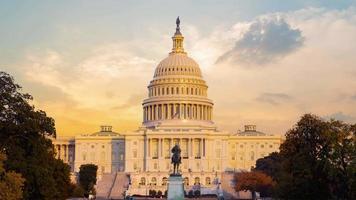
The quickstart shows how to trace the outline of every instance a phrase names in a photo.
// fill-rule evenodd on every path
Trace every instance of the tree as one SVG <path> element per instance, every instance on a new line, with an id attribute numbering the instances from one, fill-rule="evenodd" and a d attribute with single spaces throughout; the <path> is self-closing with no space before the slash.
<path id="1" fill-rule="evenodd" d="M 2 153 L 0 153 L 0 199 L 13 200 L 17 200 L 22 199 L 23 195 L 22 189 L 25 180 L 22 178 L 21 174 L 16 173 L 12 171 L 6 171 L 4 168 L 3 163 L 6 159 L 6 155 Z"/>
<path id="2" fill-rule="evenodd" d="M 258 171 L 253 171 L 255 172 L 242 172 L 238 173 L 235 175 L 236 185 L 236 191 L 251 191 L 254 200 L 256 197 L 255 192 L 260 192 L 261 196 L 264 197 L 270 197 L 272 192 L 272 190 L 275 184 L 271 177 L 263 173 Z"/>
<path id="3" fill-rule="evenodd" d="M 86 196 L 94 191 L 94 185 L 96 184 L 97 178 L 97 171 L 98 167 L 96 165 L 92 164 L 85 164 L 80 166 L 79 177 L 79 182 L 81 186 L 84 189 Z"/>
<path id="4" fill-rule="evenodd" d="M 275 152 L 273 152 L 267 156 L 256 160 L 256 167 L 252 170 L 256 171 L 260 171 L 271 177 L 275 180 L 276 177 L 280 169 L 280 163 L 281 159 L 279 153 Z"/>
<path id="5" fill-rule="evenodd" d="M 69 166 L 54 157 L 53 145 L 49 137 L 56 137 L 56 132 L 53 118 L 48 117 L 44 111 L 37 110 L 29 103 L 32 99 L 31 95 L 20 92 L 21 87 L 15 83 L 12 77 L 8 74 L 4 72 L 0 72 L 0 150 L 6 154 L 8 159 L 5 162 L 5 169 L 19 173 L 26 179 L 24 186 L 23 199 L 64 199 L 68 197 L 70 189 Z"/>
<path id="6" fill-rule="evenodd" d="M 279 154 L 280 160 L 279 172 L 276 176 L 277 186 L 276 185 L 277 197 L 284 199 L 355 199 L 355 178 L 356 174 L 355 159 L 356 152 L 355 147 L 355 139 L 356 125 L 351 125 L 335 120 L 326 121 L 314 115 L 306 114 L 301 119 L 294 128 L 287 132 L 285 142 L 281 145 Z"/>

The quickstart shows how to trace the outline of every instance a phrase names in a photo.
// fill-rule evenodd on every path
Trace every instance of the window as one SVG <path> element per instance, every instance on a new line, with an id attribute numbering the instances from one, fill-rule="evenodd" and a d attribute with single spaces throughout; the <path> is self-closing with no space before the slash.
<path id="1" fill-rule="evenodd" d="M 206 177 L 206 183 L 204 184 L 209 185 L 211 184 L 211 180 L 210 177 Z"/>
<path id="2" fill-rule="evenodd" d="M 102 148 L 105 148 L 105 145 L 102 145 Z"/>
<path id="3" fill-rule="evenodd" d="M 264 148 L 264 145 L 263 144 L 259 147 Z"/>
<path id="4" fill-rule="evenodd" d="M 151 182 L 152 185 L 157 185 L 157 179 L 154 177 L 152 177 Z"/>
<path id="5" fill-rule="evenodd" d="M 86 161 L 86 153 L 83 153 L 82 156 L 82 160 L 85 161 Z"/>
<path id="6" fill-rule="evenodd" d="M 184 185 L 188 186 L 189 184 L 189 179 L 190 178 L 186 177 L 184 179 Z"/>
<path id="7" fill-rule="evenodd" d="M 250 159 L 253 160 L 254 160 L 254 152 L 252 150 L 250 153 Z"/>
<path id="8" fill-rule="evenodd" d="M 162 180 L 162 186 L 163 186 L 167 185 L 168 180 L 167 177 L 163 177 Z"/>
<path id="9" fill-rule="evenodd" d="M 157 163 L 154 163 L 154 168 L 156 171 L 158 167 Z"/>
<path id="10" fill-rule="evenodd" d="M 269 145 L 269 148 L 273 148 L 273 145 Z"/>
<path id="11" fill-rule="evenodd" d="M 145 177 L 141 177 L 139 185 L 146 185 L 146 181 Z"/>
<path id="12" fill-rule="evenodd" d="M 137 150 L 135 150 L 137 149 L 133 150 L 133 157 L 136 158 L 137 158 Z"/>
<path id="13" fill-rule="evenodd" d="M 137 163 L 135 161 L 133 165 L 134 170 L 137 170 L 138 168 Z"/>
<path id="14" fill-rule="evenodd" d="M 195 177 L 194 181 L 194 185 L 200 185 L 200 178 L 199 177 Z"/>

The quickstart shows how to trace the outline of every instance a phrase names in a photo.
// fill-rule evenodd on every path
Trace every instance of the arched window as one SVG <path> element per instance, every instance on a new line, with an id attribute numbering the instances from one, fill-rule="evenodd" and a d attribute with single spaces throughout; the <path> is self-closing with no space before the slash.
<path id="1" fill-rule="evenodd" d="M 169 88 L 167 86 L 166 91 L 167 89 L 167 95 L 169 95 Z"/>
<path id="2" fill-rule="evenodd" d="M 174 88 L 172 86 L 171 90 L 171 94 L 174 94 Z"/>
<path id="3" fill-rule="evenodd" d="M 193 95 L 193 88 L 191 88 L 191 95 Z"/>
<path id="4" fill-rule="evenodd" d="M 165 91 L 163 87 L 162 90 L 162 95 L 164 95 Z"/>
<path id="5" fill-rule="evenodd" d="M 157 179 L 154 177 L 152 177 L 151 182 L 152 185 L 157 185 Z"/>
<path id="6" fill-rule="evenodd" d="M 189 179 L 190 178 L 186 177 L 184 179 L 184 185 L 189 186 Z"/>
<path id="7" fill-rule="evenodd" d="M 146 181 L 145 177 L 141 177 L 139 185 L 146 185 Z"/>
<path id="8" fill-rule="evenodd" d="M 195 88 L 195 95 L 199 94 L 198 93 L 197 88 Z"/>
<path id="9" fill-rule="evenodd" d="M 252 151 L 251 150 L 250 155 L 251 160 L 254 160 L 254 152 Z"/>
<path id="10" fill-rule="evenodd" d="M 186 88 L 186 94 L 189 94 L 189 88 Z"/>
<path id="11" fill-rule="evenodd" d="M 168 180 L 167 177 L 163 177 L 162 180 L 162 186 L 163 186 L 167 185 Z"/>
<path id="12" fill-rule="evenodd" d="M 179 94 L 179 88 L 177 86 L 176 90 L 176 94 Z"/>
<path id="13" fill-rule="evenodd" d="M 200 178 L 199 177 L 195 177 L 194 181 L 194 185 L 200 185 Z"/>
<path id="14" fill-rule="evenodd" d="M 206 177 L 206 183 L 204 184 L 209 185 L 211 184 L 211 180 L 210 177 Z"/>

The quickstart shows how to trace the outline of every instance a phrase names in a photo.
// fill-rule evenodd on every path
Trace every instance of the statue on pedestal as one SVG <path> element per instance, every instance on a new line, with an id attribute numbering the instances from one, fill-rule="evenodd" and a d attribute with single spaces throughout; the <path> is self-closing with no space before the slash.
<path id="1" fill-rule="evenodd" d="M 173 167 L 173 171 L 172 175 L 179 175 L 179 170 L 178 172 L 179 166 L 181 163 L 181 150 L 178 144 L 177 144 L 171 149 L 172 155 L 173 153 L 171 160 L 171 164 L 172 162 L 174 169 Z"/>

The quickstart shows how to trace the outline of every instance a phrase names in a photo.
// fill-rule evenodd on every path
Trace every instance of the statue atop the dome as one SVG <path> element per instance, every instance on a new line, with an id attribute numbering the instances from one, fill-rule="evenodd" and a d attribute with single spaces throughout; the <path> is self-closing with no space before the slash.
<path id="1" fill-rule="evenodd" d="M 180 22 L 179 15 L 176 20 L 176 33 L 174 34 L 178 35 L 176 34 L 181 34 L 180 31 Z"/>

